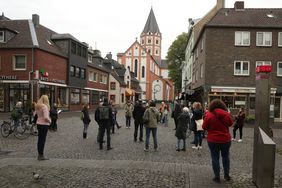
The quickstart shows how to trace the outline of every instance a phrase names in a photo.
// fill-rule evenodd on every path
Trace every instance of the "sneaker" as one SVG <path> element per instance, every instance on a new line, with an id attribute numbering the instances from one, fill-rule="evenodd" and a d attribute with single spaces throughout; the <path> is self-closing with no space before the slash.
<path id="1" fill-rule="evenodd" d="M 198 149 L 198 146 L 192 146 L 192 149 Z"/>
<path id="2" fill-rule="evenodd" d="M 149 149 L 145 148 L 144 149 L 145 152 L 149 152 Z"/>
<path id="3" fill-rule="evenodd" d="M 238 142 L 242 142 L 242 139 L 239 139 Z"/>
<path id="4" fill-rule="evenodd" d="M 220 183 L 220 178 L 218 177 L 214 177 L 213 180 L 215 183 Z"/>
<path id="5" fill-rule="evenodd" d="M 234 138 L 232 138 L 232 141 L 236 141 L 236 139 Z"/>
<path id="6" fill-rule="evenodd" d="M 202 146 L 199 146 L 198 149 L 202 149 Z"/>

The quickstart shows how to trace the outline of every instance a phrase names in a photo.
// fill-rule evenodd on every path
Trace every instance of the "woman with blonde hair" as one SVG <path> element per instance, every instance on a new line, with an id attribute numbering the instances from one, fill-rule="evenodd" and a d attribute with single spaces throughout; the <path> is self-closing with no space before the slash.
<path id="1" fill-rule="evenodd" d="M 38 140 L 37 144 L 38 154 L 38 159 L 39 161 L 44 160 L 48 160 L 48 158 L 44 157 L 44 148 L 47 134 L 51 121 L 49 114 L 50 109 L 49 100 L 47 95 L 42 95 L 38 101 L 35 107 L 36 113 L 38 117 L 37 121 L 36 121 L 38 132 Z"/>

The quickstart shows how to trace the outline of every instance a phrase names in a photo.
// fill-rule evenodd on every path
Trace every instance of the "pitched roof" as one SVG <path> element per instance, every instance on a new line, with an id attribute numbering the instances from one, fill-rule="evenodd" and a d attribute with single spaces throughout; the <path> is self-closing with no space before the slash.
<path id="1" fill-rule="evenodd" d="M 261 27 L 274 28 L 282 28 L 282 10 L 281 8 L 277 9 L 244 9 L 239 11 L 234 9 L 235 8 L 224 8 L 226 9 L 221 9 L 215 16 L 207 25 L 208 26 L 223 27 L 258 27 L 263 28 Z"/>
<path id="2" fill-rule="evenodd" d="M 149 33 L 147 32 L 156 33 L 160 33 L 160 31 L 157 23 L 156 18 L 154 14 L 153 9 L 151 8 L 148 18 L 142 33 Z"/>

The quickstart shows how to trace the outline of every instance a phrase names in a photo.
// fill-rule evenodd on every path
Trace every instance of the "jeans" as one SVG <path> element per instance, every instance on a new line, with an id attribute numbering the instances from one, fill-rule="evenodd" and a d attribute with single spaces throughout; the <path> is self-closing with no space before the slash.
<path id="1" fill-rule="evenodd" d="M 184 139 L 177 139 L 177 149 L 180 149 L 186 150 L 186 140 Z M 181 148 L 181 140 L 183 140 L 183 147 Z"/>
<path id="2" fill-rule="evenodd" d="M 195 146 L 202 146 L 202 137 L 203 131 L 195 131 Z"/>
<path id="3" fill-rule="evenodd" d="M 146 137 L 145 148 L 148 149 L 149 149 L 149 145 L 150 133 L 152 130 L 152 134 L 154 143 L 154 149 L 157 149 L 158 148 L 157 141 L 157 128 L 147 128 L 146 126 Z"/>
<path id="4" fill-rule="evenodd" d="M 168 126 L 168 114 L 164 114 L 163 117 L 163 122 L 164 126 Z"/>
<path id="5" fill-rule="evenodd" d="M 130 127 L 131 125 L 131 117 L 130 116 L 126 116 L 126 127 Z"/>
<path id="6" fill-rule="evenodd" d="M 85 124 L 84 122 L 84 126 L 83 133 L 87 133 L 87 132 L 89 125 L 90 124 Z"/>
<path id="7" fill-rule="evenodd" d="M 37 127 L 38 131 L 38 140 L 37 144 L 38 154 L 43 155 L 44 151 L 45 143 L 48 130 L 49 126 L 47 125 L 39 125 L 38 123 Z"/>
<path id="8" fill-rule="evenodd" d="M 235 126 L 233 130 L 233 137 L 235 140 L 236 136 L 237 129 L 239 129 L 240 137 L 240 139 L 242 139 L 243 131 L 242 133 L 243 127 Z"/>
<path id="9" fill-rule="evenodd" d="M 111 132 L 111 128 L 112 127 L 108 126 L 101 125 L 100 127 L 101 129 L 100 128 L 101 133 L 100 131 L 99 143 L 102 144 L 103 144 L 104 136 L 106 130 L 107 138 L 107 147 L 110 148 L 111 146 L 111 136 L 110 138 Z"/>
<path id="10" fill-rule="evenodd" d="M 143 139 L 143 123 L 137 121 L 133 122 L 135 123 L 134 136 L 134 140 L 136 141 L 137 140 L 138 132 L 138 128 L 140 128 L 139 139 L 139 141 L 142 141 Z"/>
<path id="11" fill-rule="evenodd" d="M 230 165 L 229 152 L 231 144 L 231 142 L 223 143 L 216 143 L 208 142 L 208 144 L 211 154 L 212 162 L 212 166 L 214 173 L 215 177 L 219 178 L 220 176 L 220 164 L 219 160 L 220 156 L 220 151 L 221 153 L 223 166 L 224 172 L 224 176 L 229 176 Z"/>

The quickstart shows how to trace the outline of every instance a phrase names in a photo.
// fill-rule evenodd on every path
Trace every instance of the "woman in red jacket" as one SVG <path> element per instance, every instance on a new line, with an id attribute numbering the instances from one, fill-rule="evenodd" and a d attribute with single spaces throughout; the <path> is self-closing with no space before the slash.
<path id="1" fill-rule="evenodd" d="M 212 165 L 215 177 L 214 176 L 213 181 L 220 183 L 220 161 L 219 163 L 220 153 L 221 153 L 223 165 L 224 173 L 224 179 L 228 181 L 232 178 L 229 176 L 230 162 L 229 155 L 229 151 L 231 144 L 231 136 L 229 132 L 229 127 L 231 127 L 233 123 L 230 115 L 227 110 L 227 108 L 223 101 L 219 99 L 214 99 L 209 106 L 209 111 L 205 115 L 204 121 L 202 126 L 204 130 L 207 130 L 208 134 L 207 138 L 208 144 L 210 150 L 212 161 Z"/>

